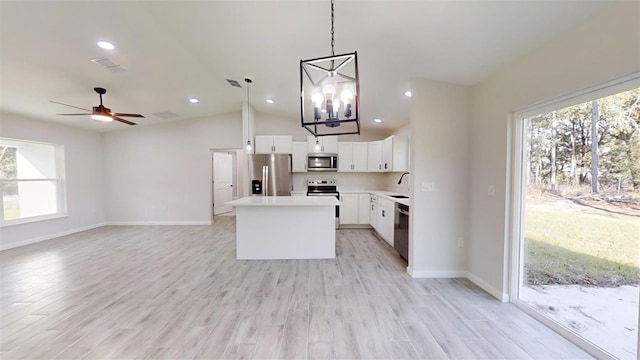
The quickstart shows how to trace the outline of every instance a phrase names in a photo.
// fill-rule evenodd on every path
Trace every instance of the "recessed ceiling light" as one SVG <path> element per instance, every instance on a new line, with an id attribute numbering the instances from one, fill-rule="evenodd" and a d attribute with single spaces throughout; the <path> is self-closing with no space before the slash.
<path id="1" fill-rule="evenodd" d="M 381 119 L 376 118 L 375 120 L 374 118 L 374 122 L 379 123 L 383 122 L 382 121 Z"/>
<path id="2" fill-rule="evenodd" d="M 97 44 L 99 47 L 107 50 L 111 50 L 115 49 L 115 47 L 112 43 L 105 41 L 98 41 Z"/>
<path id="3" fill-rule="evenodd" d="M 404 94 L 405 96 L 410 97 L 412 96 L 412 92 L 410 91 L 406 91 Z"/>
<path id="4" fill-rule="evenodd" d="M 266 102 L 270 104 L 273 104 L 275 102 L 271 99 L 266 99 Z"/>
<path id="5" fill-rule="evenodd" d="M 200 101 L 196 98 L 191 98 L 190 97 L 189 102 L 194 104 L 199 102 Z"/>

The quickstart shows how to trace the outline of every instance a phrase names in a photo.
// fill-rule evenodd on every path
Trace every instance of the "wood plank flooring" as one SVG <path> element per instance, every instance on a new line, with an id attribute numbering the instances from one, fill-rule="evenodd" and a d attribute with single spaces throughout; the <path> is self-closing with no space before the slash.
<path id="1" fill-rule="evenodd" d="M 510 304 L 500 303 L 465 279 L 410 279 L 394 250 L 368 230 L 338 230 L 336 260 L 236 261 L 235 256 L 235 217 L 218 217 L 214 226 L 135 226 L 104 227 L 0 253 L 0 359 L 11 359 L 392 359 L 584 359 L 590 356 Z"/>

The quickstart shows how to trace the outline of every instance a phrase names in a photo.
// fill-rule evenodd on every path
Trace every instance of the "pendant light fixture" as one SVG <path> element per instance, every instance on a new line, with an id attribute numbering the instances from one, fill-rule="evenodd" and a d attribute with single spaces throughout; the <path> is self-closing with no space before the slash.
<path id="1" fill-rule="evenodd" d="M 247 142 L 246 149 L 248 153 L 252 153 L 252 147 L 250 137 L 250 95 L 249 86 L 252 82 L 253 81 L 249 78 L 245 78 L 244 80 L 247 84 Z"/>
<path id="2" fill-rule="evenodd" d="M 331 0 L 331 56 L 300 61 L 300 87 L 301 125 L 315 136 L 360 134 L 359 109 L 359 82 L 357 56 L 357 52 L 335 55 L 334 47 L 335 43 L 334 37 L 335 29 L 334 24 L 335 20 L 334 9 L 335 0 Z"/>

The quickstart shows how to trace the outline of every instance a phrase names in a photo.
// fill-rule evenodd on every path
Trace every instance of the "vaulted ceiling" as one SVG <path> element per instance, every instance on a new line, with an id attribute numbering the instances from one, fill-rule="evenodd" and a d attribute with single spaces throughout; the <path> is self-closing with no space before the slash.
<path id="1" fill-rule="evenodd" d="M 48 102 L 55 101 L 89 109 L 100 103 L 93 87 L 107 88 L 104 103 L 115 112 L 143 113 L 146 119 L 135 119 L 141 126 L 201 117 L 239 110 L 246 96 L 245 89 L 231 87 L 225 79 L 236 79 L 244 86 L 243 78 L 252 77 L 251 105 L 259 111 L 285 116 L 299 123 L 299 60 L 330 55 L 330 0 L 311 1 L 0 1 L 0 110 L 99 131 L 126 129 L 126 124 L 93 122 L 89 116 L 65 117 L 55 115 L 77 110 Z M 464 85 L 476 84 L 499 69 L 610 5 L 601 1 L 359 1 L 336 0 L 335 53 L 358 51 L 361 82 L 362 129 L 395 128 L 408 123 L 410 99 L 403 95 L 413 78 L 424 78 Z M 106 58 L 118 64 L 125 71 L 111 71 L 89 60 Z M 109 51 L 95 46 L 98 40 L 110 40 L 117 48 Z M 167 112 L 177 115 L 168 119 L 154 114 Z M 198 104 L 188 103 L 191 96 L 200 99 Z M 374 118 L 383 119 L 381 124 L 372 123 Z M 266 98 L 273 99 L 273 104 L 265 103 Z"/>

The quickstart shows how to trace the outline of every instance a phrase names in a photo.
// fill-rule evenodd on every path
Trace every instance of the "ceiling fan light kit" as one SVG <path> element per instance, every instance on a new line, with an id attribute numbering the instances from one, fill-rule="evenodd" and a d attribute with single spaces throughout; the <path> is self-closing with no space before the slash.
<path id="1" fill-rule="evenodd" d="M 359 107 L 359 80 L 357 56 L 357 52 L 335 55 L 334 48 L 334 0 L 331 0 L 331 56 L 305 60 L 300 60 L 300 99 L 301 125 L 316 137 L 320 136 L 337 135 L 360 134 Z"/>
<path id="2" fill-rule="evenodd" d="M 93 120 L 104 122 L 110 122 L 114 120 L 130 125 L 137 125 L 137 124 L 127 120 L 120 118 L 123 117 L 131 117 L 144 118 L 144 116 L 140 114 L 124 113 L 114 113 L 108 108 L 103 105 L 102 95 L 106 93 L 106 89 L 97 87 L 93 90 L 99 94 L 100 100 L 100 105 L 93 107 L 91 113 L 60 114 L 56 115 L 69 116 L 90 115 Z M 63 103 L 52 101 L 50 102 L 82 110 L 89 111 L 90 110 Z"/>

